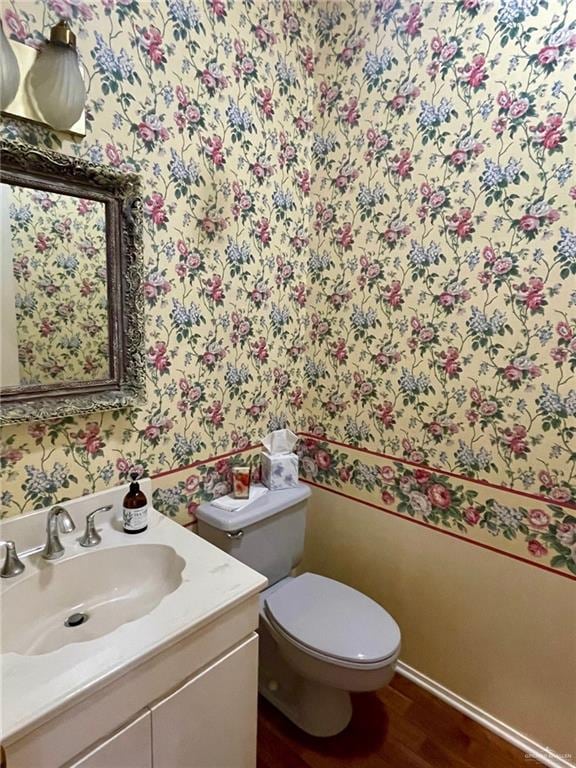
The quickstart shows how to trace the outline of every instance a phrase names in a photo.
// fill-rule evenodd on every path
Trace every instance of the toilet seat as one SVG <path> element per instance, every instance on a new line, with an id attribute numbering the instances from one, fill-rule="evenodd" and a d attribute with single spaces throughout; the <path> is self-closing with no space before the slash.
<path id="1" fill-rule="evenodd" d="M 264 603 L 265 614 L 276 630 L 288 640 L 313 656 L 339 665 L 357 669 L 367 669 L 381 666 L 396 657 L 400 646 L 400 631 L 394 619 L 377 603 L 360 592 L 337 581 L 312 573 L 306 573 L 291 580 L 266 596 Z"/>

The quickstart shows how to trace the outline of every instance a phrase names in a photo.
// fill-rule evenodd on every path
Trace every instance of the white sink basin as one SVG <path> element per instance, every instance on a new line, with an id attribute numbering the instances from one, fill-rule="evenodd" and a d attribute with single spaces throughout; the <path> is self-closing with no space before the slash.
<path id="1" fill-rule="evenodd" d="M 119 546 L 86 552 L 59 562 L 38 561 L 38 569 L 9 585 L 2 595 L 2 616 L 1 643 L 3 652 L 30 656 L 49 653 L 71 643 L 79 643 L 106 635 L 121 625 L 146 615 L 158 605 L 165 596 L 175 591 L 181 583 L 185 562 L 172 547 L 162 544 L 142 544 Z M 70 622 L 83 621 L 75 626 L 67 626 L 65 622 L 73 614 L 81 614 Z"/>

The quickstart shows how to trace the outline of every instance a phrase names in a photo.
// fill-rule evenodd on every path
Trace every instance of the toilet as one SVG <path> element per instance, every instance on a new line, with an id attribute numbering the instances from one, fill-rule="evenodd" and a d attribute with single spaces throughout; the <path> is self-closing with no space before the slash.
<path id="1" fill-rule="evenodd" d="M 259 692 L 300 728 L 311 735 L 324 737 L 336 735 L 347 726 L 352 716 L 351 692 L 376 690 L 387 684 L 393 675 L 400 648 L 401 635 L 397 623 L 380 605 L 362 593 L 338 581 L 313 573 L 293 574 L 302 557 L 310 488 L 301 482 L 295 488 L 270 491 L 244 507 L 233 511 L 221 509 L 207 502 L 198 508 L 198 533 L 205 539 L 266 576 L 269 586 L 260 594 L 260 617 L 258 634 L 260 639 Z"/>

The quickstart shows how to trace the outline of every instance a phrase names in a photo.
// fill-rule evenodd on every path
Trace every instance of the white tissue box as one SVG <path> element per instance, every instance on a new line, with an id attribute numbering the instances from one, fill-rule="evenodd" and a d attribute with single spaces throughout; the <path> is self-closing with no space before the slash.
<path id="1" fill-rule="evenodd" d="M 278 490 L 298 486 L 298 457 L 295 453 L 275 454 L 263 453 L 261 455 L 261 479 L 263 484 L 270 490 Z"/>

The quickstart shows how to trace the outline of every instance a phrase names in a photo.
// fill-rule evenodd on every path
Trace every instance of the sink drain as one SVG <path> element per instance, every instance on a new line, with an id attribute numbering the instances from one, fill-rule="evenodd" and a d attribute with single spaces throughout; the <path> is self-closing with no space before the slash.
<path id="1" fill-rule="evenodd" d="M 66 627 L 75 627 L 79 626 L 83 624 L 88 620 L 89 616 L 85 613 L 74 613 L 67 617 L 64 623 Z"/>

